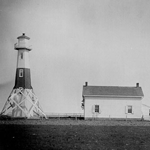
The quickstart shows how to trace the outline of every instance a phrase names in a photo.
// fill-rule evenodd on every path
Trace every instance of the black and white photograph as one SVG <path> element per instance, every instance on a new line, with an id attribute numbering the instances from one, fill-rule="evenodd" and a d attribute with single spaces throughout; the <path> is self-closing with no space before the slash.
<path id="1" fill-rule="evenodd" d="M 19 150 L 150 150 L 150 47 L 150 0 L 0 0 L 0 150 L 8 150 L 12 149 Z"/>

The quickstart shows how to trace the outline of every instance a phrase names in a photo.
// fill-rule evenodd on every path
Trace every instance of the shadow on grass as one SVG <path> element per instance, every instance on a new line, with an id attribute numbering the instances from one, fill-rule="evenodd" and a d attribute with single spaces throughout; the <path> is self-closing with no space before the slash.
<path id="1" fill-rule="evenodd" d="M 85 150 L 92 149 L 101 149 L 99 150 L 108 149 L 124 149 L 141 150 L 146 149 L 144 150 L 150 149 L 150 126 L 96 126 L 76 125 L 74 126 L 72 125 L 67 126 L 57 125 L 58 126 L 52 125 L 10 125 L 0 125 L 0 150 L 8 150 L 12 149 L 21 150 L 39 150 L 37 149 L 43 150 L 47 149 L 56 150 L 71 150 L 76 149 L 80 150 L 81 149 Z"/>

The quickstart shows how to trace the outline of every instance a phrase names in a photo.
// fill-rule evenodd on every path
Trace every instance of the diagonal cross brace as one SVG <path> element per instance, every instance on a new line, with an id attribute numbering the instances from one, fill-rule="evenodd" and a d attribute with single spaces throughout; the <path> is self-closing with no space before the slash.
<path id="1" fill-rule="evenodd" d="M 22 110 L 27 118 L 29 117 L 27 116 L 25 110 L 24 112 L 24 108 L 23 110 L 20 105 L 16 103 L 18 102 L 14 101 L 16 100 L 10 99 Z M 15 105 L 15 107 L 16 107 L 16 106 Z M 13 109 L 14 109 L 14 108 L 13 107 Z"/>
<path id="2" fill-rule="evenodd" d="M 7 107 L 5 106 L 6 108 L 2 111 L 2 114 L 5 113 L 5 111 L 7 111 L 9 108 L 12 107 L 12 110 L 14 110 L 17 107 L 17 105 L 14 106 L 13 108 L 11 102 L 13 101 L 14 102 L 13 98 L 11 98 L 11 96 L 8 99 L 6 104 L 8 104 L 9 103 L 11 105 L 10 107 Z M 20 103 L 17 103 L 18 105 L 21 105 L 25 100 L 24 98 Z M 19 92 L 15 93 L 14 95 L 17 95 Z M 16 104 L 16 101 L 15 104 Z M 13 94 L 12 95 L 13 95 Z M 20 108 L 20 107 L 19 108 Z M 7 109 L 7 110 L 6 109 Z"/>
<path id="3" fill-rule="evenodd" d="M 35 107 L 39 109 L 37 110 L 40 110 L 47 120 L 47 118 L 45 114 L 41 109 L 40 106 L 35 105 L 33 106 L 37 106 Z M 31 91 L 29 91 L 31 95 L 32 94 L 35 98 L 36 100 L 35 104 L 36 102 L 37 104 L 38 100 L 34 93 L 32 92 L 31 94 Z"/>
<path id="4" fill-rule="evenodd" d="M 34 105 L 35 109 L 36 108 L 45 116 L 46 120 L 47 118 L 43 111 L 39 108 L 38 107 L 36 104 L 34 104 L 34 102 L 30 100 L 30 99 L 26 97 L 24 93 L 19 89 L 19 90 L 22 94 L 23 95 L 24 95 L 29 102 L 33 105 Z M 29 90 L 29 92 L 30 92 L 30 91 Z M 33 94 L 33 93 L 32 92 L 32 94 Z"/>
<path id="5" fill-rule="evenodd" d="M 2 111 L 1 112 L 1 116 L 4 112 L 5 114 L 5 111 L 7 111 L 10 107 L 13 107 L 11 106 L 9 106 L 9 108 L 5 106 L 9 105 L 7 104 L 9 103 L 11 105 L 9 102 L 10 95 L 5 103 Z M 11 93 L 12 94 L 14 92 L 14 88 Z M 7 109 L 7 110 L 6 110 L 6 109 Z"/>

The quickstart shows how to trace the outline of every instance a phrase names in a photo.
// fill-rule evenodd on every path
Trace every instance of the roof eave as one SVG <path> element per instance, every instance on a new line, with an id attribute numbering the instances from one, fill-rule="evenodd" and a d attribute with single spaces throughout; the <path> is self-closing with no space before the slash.
<path id="1" fill-rule="evenodd" d="M 143 98 L 145 96 L 133 96 L 119 95 L 83 95 L 85 98 L 85 96 L 88 97 L 114 97 L 127 98 L 131 98 L 129 97 L 133 98 L 134 97 L 135 98 L 140 97 L 138 98 Z"/>

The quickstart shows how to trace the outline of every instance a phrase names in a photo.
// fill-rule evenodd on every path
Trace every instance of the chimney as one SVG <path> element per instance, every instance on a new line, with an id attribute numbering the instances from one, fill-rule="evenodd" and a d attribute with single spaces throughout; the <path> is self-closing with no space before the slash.
<path id="1" fill-rule="evenodd" d="M 136 87 L 139 87 L 139 83 L 136 83 Z"/>
<path id="2" fill-rule="evenodd" d="M 85 82 L 85 86 L 88 86 L 88 82 Z"/>

